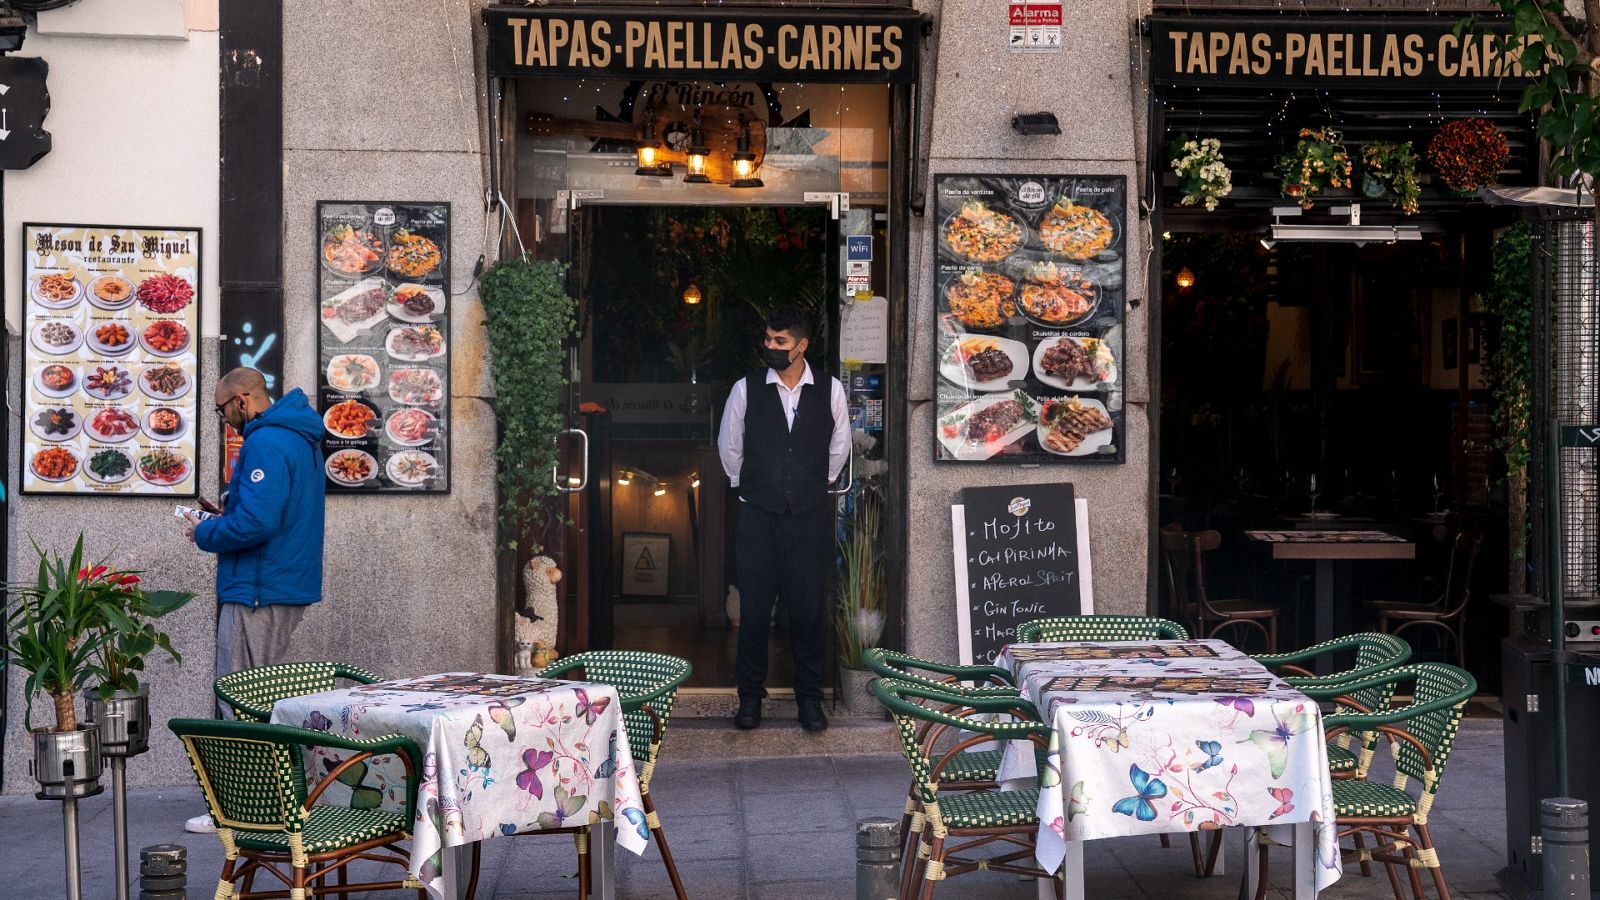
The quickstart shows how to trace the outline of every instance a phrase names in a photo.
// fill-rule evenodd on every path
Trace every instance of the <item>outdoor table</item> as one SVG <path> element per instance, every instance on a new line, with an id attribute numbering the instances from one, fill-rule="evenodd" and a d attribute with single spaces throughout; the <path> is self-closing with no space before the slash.
<path id="1" fill-rule="evenodd" d="M 650 838 L 616 689 L 604 684 L 472 673 L 447 673 L 345 688 L 280 700 L 273 706 L 272 723 L 318 729 L 360 740 L 395 733 L 414 739 L 424 753 L 409 868 L 436 898 L 460 898 L 462 872 L 474 842 L 519 832 L 589 826 L 595 897 L 612 900 L 615 891 L 613 842 L 641 855 Z M 358 788 L 376 792 L 373 802 L 398 782 L 374 763 Z M 307 756 L 308 777 L 317 778 L 330 770 L 320 749 Z"/>
<path id="2" fill-rule="evenodd" d="M 1293 530 L 1289 531 L 1245 531 L 1249 539 L 1270 546 L 1273 560 L 1313 560 L 1315 564 L 1315 642 L 1319 643 L 1334 638 L 1334 584 L 1336 567 L 1347 569 L 1350 562 L 1356 560 L 1381 560 L 1414 559 L 1416 551 L 1415 544 L 1393 534 L 1375 530 Z M 1318 660 L 1318 674 L 1326 674 L 1332 661 L 1325 658 Z"/>
<path id="3" fill-rule="evenodd" d="M 1318 705 L 1227 643 L 1217 640 L 1015 644 L 1005 647 L 995 664 L 1013 671 L 1018 688 L 1037 708 L 1052 731 L 1044 773 L 1039 778 L 1037 858 L 1044 870 L 1064 870 L 1068 898 L 1083 898 L 1083 842 L 1101 838 L 1246 827 L 1246 850 L 1254 846 L 1254 828 L 1286 826 L 1278 837 L 1293 843 L 1295 898 L 1304 900 L 1337 881 L 1341 874 L 1324 730 Z M 1033 744 L 1013 741 L 1006 748 L 999 777 L 1004 782 L 1035 778 Z M 1242 866 L 1250 897 L 1260 870 L 1248 856 Z M 1040 882 L 1040 897 L 1049 896 L 1050 884 Z"/>

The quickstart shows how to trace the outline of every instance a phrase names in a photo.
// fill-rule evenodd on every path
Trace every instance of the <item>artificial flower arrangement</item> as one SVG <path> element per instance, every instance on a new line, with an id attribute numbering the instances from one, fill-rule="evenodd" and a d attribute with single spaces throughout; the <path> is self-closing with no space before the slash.
<path id="1" fill-rule="evenodd" d="M 1387 194 L 1406 216 L 1417 213 L 1420 207 L 1420 187 L 1416 173 L 1417 158 L 1411 142 L 1377 143 L 1364 145 L 1361 151 L 1362 193 L 1375 199 Z"/>
<path id="2" fill-rule="evenodd" d="M 1509 155 L 1510 149 L 1507 140 L 1491 122 L 1481 118 L 1468 118 L 1446 122 L 1428 144 L 1427 157 L 1447 186 L 1460 193 L 1470 193 L 1494 181 Z"/>
<path id="3" fill-rule="evenodd" d="M 1206 138 L 1201 140 L 1183 139 L 1174 142 L 1170 152 L 1172 169 L 1177 173 L 1182 194 L 1181 206 L 1203 205 L 1207 211 L 1215 210 L 1220 199 L 1232 191 L 1231 169 L 1224 163 L 1219 139 Z"/>
<path id="4" fill-rule="evenodd" d="M 1352 163 L 1344 147 L 1342 134 L 1333 127 L 1301 129 L 1293 153 L 1278 160 L 1277 173 L 1281 179 L 1281 194 L 1297 201 L 1300 206 L 1308 209 L 1313 205 L 1315 197 L 1326 190 L 1352 187 Z"/>

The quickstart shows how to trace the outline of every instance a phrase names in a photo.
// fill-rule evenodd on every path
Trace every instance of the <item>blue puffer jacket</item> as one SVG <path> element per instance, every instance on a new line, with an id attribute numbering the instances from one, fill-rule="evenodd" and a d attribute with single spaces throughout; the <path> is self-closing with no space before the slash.
<path id="1" fill-rule="evenodd" d="M 294 389 L 243 427 L 244 440 L 232 478 L 223 516 L 200 523 L 195 530 L 195 543 L 201 550 L 218 553 L 217 590 L 221 602 L 261 605 L 305 605 L 321 600 L 324 526 L 324 480 L 320 442 L 324 424 L 300 389 Z"/>

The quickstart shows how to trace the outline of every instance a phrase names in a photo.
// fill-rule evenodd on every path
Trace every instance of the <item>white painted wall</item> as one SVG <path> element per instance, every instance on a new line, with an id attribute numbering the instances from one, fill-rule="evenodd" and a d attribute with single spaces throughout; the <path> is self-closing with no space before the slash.
<path id="1" fill-rule="evenodd" d="M 203 229 L 202 332 L 208 338 L 218 334 L 217 232 L 219 205 L 219 139 L 218 34 L 214 31 L 188 31 L 185 40 L 93 37 L 29 32 L 21 56 L 41 57 L 49 63 L 48 85 L 52 108 L 44 126 L 53 136 L 53 151 L 28 170 L 4 173 L 4 275 L 5 319 L 10 333 L 19 332 L 22 310 L 20 279 L 22 222 L 33 221 L 199 227 Z M 87 0 L 82 6 L 103 4 L 106 0 Z"/>

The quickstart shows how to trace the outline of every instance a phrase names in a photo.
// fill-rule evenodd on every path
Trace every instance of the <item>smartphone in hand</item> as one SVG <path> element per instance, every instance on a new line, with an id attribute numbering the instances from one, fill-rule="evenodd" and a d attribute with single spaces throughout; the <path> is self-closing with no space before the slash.
<path id="1" fill-rule="evenodd" d="M 224 511 L 219 507 L 201 495 L 196 499 L 200 509 L 213 515 L 221 515 Z"/>
<path id="2" fill-rule="evenodd" d="M 212 512 L 200 509 L 196 509 L 181 505 L 175 506 L 174 515 L 177 518 L 182 519 L 189 515 L 193 515 L 200 521 L 204 521 L 208 519 L 215 518 L 217 514 Z"/>

